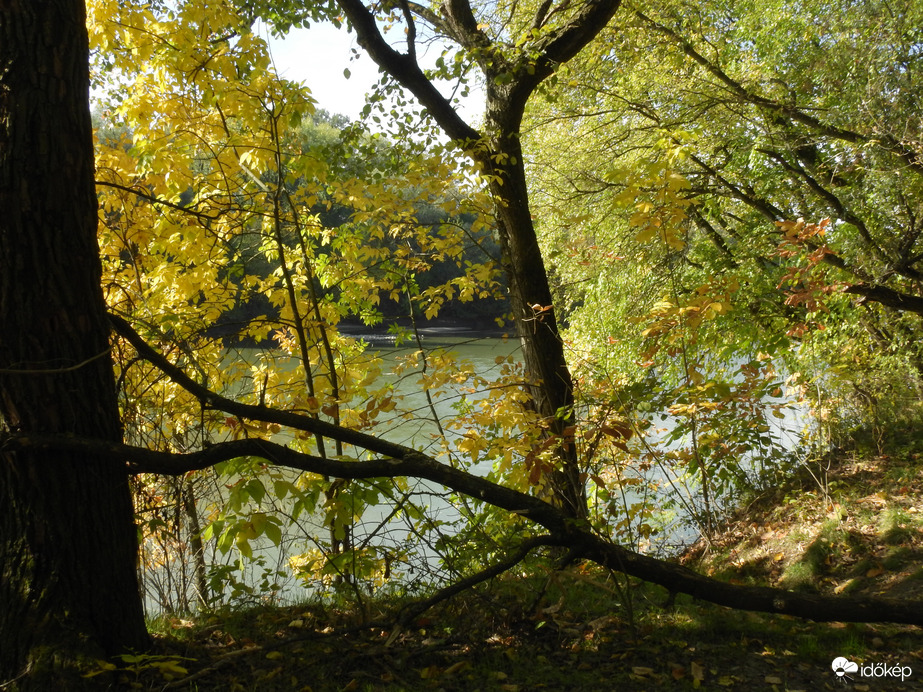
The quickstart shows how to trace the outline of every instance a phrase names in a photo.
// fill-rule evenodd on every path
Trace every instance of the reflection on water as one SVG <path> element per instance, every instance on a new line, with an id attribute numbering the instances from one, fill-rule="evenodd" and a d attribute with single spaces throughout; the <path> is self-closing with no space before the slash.
<path id="1" fill-rule="evenodd" d="M 457 414 L 455 408 L 464 398 L 469 401 L 478 399 L 484 393 L 471 391 L 470 381 L 447 384 L 437 392 L 429 390 L 429 398 L 421 382 L 423 362 L 416 360 L 414 366 L 396 374 L 385 365 L 380 382 L 391 386 L 396 395 L 402 397 L 402 409 L 407 413 L 414 413 L 414 418 L 395 417 L 374 431 L 389 441 L 426 451 L 432 451 L 435 439 L 443 432 L 450 438 L 461 434 L 445 428 L 444 421 Z M 446 352 L 454 356 L 461 368 L 487 380 L 493 380 L 499 375 L 501 366 L 497 361 L 511 356 L 518 358 L 520 348 L 516 339 L 444 337 L 428 338 L 422 343 L 428 353 Z M 372 349 L 385 363 L 398 364 L 419 351 L 416 347 L 398 346 L 384 349 L 376 343 Z"/>

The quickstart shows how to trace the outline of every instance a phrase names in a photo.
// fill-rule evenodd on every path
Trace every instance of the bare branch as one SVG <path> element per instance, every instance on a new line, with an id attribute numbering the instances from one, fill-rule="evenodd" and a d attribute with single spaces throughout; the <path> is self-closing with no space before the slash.
<path id="1" fill-rule="evenodd" d="M 548 545 L 559 545 L 560 541 L 549 535 L 542 535 L 528 539 L 512 554 L 505 559 L 492 565 L 477 573 L 441 589 L 431 597 L 422 601 L 413 603 L 405 608 L 398 619 L 398 624 L 391 636 L 391 641 L 400 632 L 400 628 L 414 619 L 433 606 L 511 569 L 524 560 L 532 550 L 538 547 Z"/>
<path id="2" fill-rule="evenodd" d="M 889 599 L 810 595 L 773 588 L 729 584 L 697 573 L 684 566 L 634 552 L 610 542 L 541 500 L 442 464 L 421 453 L 413 452 L 401 460 L 337 461 L 300 453 L 272 442 L 254 439 L 220 443 L 199 452 L 179 454 L 149 450 L 104 440 L 74 437 L 75 436 L 0 435 L 0 451 L 6 454 L 21 451 L 76 451 L 117 462 L 130 462 L 132 471 L 180 473 L 241 456 L 257 456 L 273 463 L 324 475 L 353 479 L 405 476 L 431 480 L 453 490 L 522 516 L 545 527 L 552 535 L 534 540 L 568 546 L 573 559 L 587 559 L 609 568 L 669 589 L 724 606 L 751 611 L 787 614 L 818 621 L 871 622 L 890 622 L 923 625 L 923 603 Z M 533 543 L 527 541 L 511 559 L 488 570 L 501 568 Z"/>

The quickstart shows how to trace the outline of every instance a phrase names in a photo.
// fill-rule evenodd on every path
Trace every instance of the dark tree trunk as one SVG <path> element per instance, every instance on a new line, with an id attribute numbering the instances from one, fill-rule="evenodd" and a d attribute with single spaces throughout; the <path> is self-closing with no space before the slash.
<path id="1" fill-rule="evenodd" d="M 83 0 L 1 0 L 0 5 L 0 431 L 69 433 L 119 441 L 121 437 L 113 374 L 108 351 L 109 326 L 101 290 L 91 128 L 88 103 L 88 44 Z M 18 689 L 47 689 L 48 679 L 63 680 L 69 663 L 84 656 L 107 655 L 148 646 L 136 571 L 137 537 L 125 466 L 82 453 L 0 452 L 0 684 L 16 678 Z"/>

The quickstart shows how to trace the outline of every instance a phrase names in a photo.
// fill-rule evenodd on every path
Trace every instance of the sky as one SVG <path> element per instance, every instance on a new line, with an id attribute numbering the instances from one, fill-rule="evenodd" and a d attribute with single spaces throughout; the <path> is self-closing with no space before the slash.
<path id="1" fill-rule="evenodd" d="M 354 34 L 327 23 L 319 23 L 308 29 L 295 29 L 282 39 L 270 37 L 268 30 L 262 30 L 264 37 L 268 39 L 272 56 L 278 73 L 286 79 L 303 82 L 310 89 L 318 107 L 347 116 L 352 120 L 358 119 L 365 102 L 365 95 L 379 79 L 378 67 L 359 47 Z M 472 93 L 461 113 L 474 125 L 482 109 L 480 91 L 472 88 Z M 437 44 L 418 46 L 420 61 L 424 66 L 435 61 L 442 50 Z M 345 77 L 344 70 L 349 70 L 349 78 Z"/>
<path id="2" fill-rule="evenodd" d="M 365 102 L 365 94 L 378 79 L 378 67 L 359 48 L 354 35 L 329 24 L 317 24 L 308 29 L 294 29 L 284 39 L 272 38 L 264 30 L 263 35 L 269 40 L 272 57 L 278 73 L 284 78 L 305 83 L 317 102 L 317 106 L 330 112 L 345 115 L 351 119 L 357 119 Z M 352 49 L 358 49 L 359 59 L 352 59 Z M 347 69 L 351 72 L 348 80 L 343 71 Z"/>

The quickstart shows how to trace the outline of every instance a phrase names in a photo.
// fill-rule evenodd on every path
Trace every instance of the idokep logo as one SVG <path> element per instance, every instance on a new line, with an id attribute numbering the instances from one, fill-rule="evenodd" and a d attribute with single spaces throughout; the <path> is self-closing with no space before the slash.
<path id="1" fill-rule="evenodd" d="M 832 668 L 837 677 L 843 679 L 852 679 L 851 674 L 858 672 L 859 667 L 857 663 L 850 661 L 844 657 L 836 657 L 832 663 Z"/>
<path id="2" fill-rule="evenodd" d="M 833 660 L 831 667 L 838 678 L 844 680 L 853 680 L 856 675 L 867 678 L 894 678 L 903 681 L 910 677 L 913 673 L 911 666 L 891 665 L 879 663 L 860 666 L 856 663 L 843 657 L 838 657 Z"/>

